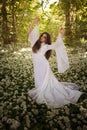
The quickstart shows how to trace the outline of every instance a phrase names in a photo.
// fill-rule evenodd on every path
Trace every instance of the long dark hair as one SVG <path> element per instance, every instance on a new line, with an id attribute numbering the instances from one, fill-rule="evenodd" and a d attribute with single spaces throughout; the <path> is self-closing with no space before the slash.
<path id="1" fill-rule="evenodd" d="M 47 44 L 51 45 L 51 38 L 49 33 L 45 32 L 43 32 L 40 36 L 38 40 L 36 42 L 32 48 L 33 52 L 35 53 L 40 49 L 41 45 L 41 44 L 40 40 L 44 33 L 45 34 L 47 35 L 47 38 L 45 44 Z M 52 50 L 48 50 L 45 54 L 46 59 L 49 59 L 51 55 Z"/>

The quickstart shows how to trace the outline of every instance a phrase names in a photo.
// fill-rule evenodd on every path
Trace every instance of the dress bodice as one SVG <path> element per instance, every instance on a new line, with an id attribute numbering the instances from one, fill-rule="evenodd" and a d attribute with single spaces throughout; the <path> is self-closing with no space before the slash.
<path id="1" fill-rule="evenodd" d="M 45 59 L 46 61 L 45 54 L 47 50 L 47 44 L 43 43 L 42 42 L 40 49 L 35 53 L 34 54 L 32 50 L 32 53 L 34 64 L 38 63 L 38 61 L 42 61 L 43 59 L 43 63 Z"/>
<path id="2" fill-rule="evenodd" d="M 47 45 L 45 43 L 41 43 L 41 46 L 39 50 L 39 53 L 42 53 L 44 55 L 46 53 Z"/>

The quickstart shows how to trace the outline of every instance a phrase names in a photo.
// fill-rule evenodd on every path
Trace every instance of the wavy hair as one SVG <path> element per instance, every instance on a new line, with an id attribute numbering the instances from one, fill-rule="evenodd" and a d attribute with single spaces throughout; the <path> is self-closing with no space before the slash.
<path id="1" fill-rule="evenodd" d="M 35 53 L 40 49 L 41 45 L 41 41 L 40 40 L 44 33 L 45 35 L 46 33 L 46 37 L 47 36 L 45 44 L 51 45 L 51 38 L 49 33 L 45 32 L 43 32 L 40 36 L 38 40 L 36 42 L 32 48 L 33 52 Z M 46 59 L 48 60 L 50 58 L 52 50 L 48 50 L 45 54 Z"/>

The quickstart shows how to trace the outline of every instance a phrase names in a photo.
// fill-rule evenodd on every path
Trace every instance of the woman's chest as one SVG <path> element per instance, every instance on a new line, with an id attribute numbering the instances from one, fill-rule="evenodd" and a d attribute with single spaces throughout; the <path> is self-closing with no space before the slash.
<path id="1" fill-rule="evenodd" d="M 41 47 L 38 52 L 43 54 L 44 55 L 45 54 L 47 49 L 47 45 L 45 44 L 43 45 L 41 45 Z"/>

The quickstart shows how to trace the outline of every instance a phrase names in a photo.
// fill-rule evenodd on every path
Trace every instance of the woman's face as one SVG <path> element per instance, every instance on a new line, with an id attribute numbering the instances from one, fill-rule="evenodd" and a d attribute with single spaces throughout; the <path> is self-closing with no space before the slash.
<path id="1" fill-rule="evenodd" d="M 40 39 L 41 43 L 46 42 L 47 38 L 47 35 L 45 34 L 43 34 Z"/>

